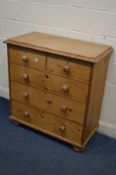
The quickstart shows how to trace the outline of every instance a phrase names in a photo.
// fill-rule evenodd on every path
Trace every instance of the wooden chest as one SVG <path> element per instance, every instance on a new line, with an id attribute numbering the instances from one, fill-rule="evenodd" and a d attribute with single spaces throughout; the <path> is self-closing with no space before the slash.
<path id="1" fill-rule="evenodd" d="M 110 46 L 93 43 L 49 35 L 36 32 L 31 33 L 9 39 L 5 41 L 8 47 L 9 84 L 10 94 L 11 114 L 10 118 L 14 121 L 26 125 L 44 133 L 45 133 L 71 144 L 75 147 L 80 149 L 84 148 L 87 143 L 98 127 L 101 106 L 105 82 L 109 57 L 112 50 Z"/>

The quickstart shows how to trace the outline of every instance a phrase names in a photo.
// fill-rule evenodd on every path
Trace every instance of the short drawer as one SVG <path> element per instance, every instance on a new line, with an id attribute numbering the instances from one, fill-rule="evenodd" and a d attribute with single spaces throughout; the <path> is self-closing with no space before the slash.
<path id="1" fill-rule="evenodd" d="M 39 89 L 38 90 L 33 88 L 22 85 L 18 83 L 12 82 L 11 83 L 11 99 L 18 101 L 31 106 L 35 107 L 44 111 L 46 111 L 52 114 L 54 114 L 62 118 L 66 118 L 66 119 L 74 121 L 79 123 L 82 124 L 84 123 L 84 119 L 86 106 L 85 104 L 78 103 L 76 102 L 53 94 L 47 93 Z"/>
<path id="2" fill-rule="evenodd" d="M 84 81 L 88 81 L 88 82 L 90 81 L 91 73 L 91 64 L 89 63 L 84 62 L 80 61 L 78 61 L 71 59 L 68 63 L 68 64 L 66 68 L 67 71 L 67 68 L 69 69 L 69 73 L 66 71 L 65 72 L 66 73 L 68 73 L 70 77 L 73 77 L 71 78 Z"/>
<path id="3" fill-rule="evenodd" d="M 65 97 L 68 98 L 72 99 L 79 102 L 86 103 L 87 103 L 88 91 L 88 87 L 90 86 L 86 83 L 83 83 L 79 81 L 77 81 L 63 77 L 62 77 L 48 73 L 46 77 L 46 88 L 45 86 L 46 90 L 47 90 L 51 91 L 57 94 Z"/>
<path id="4" fill-rule="evenodd" d="M 82 133 L 83 127 L 79 124 L 62 119 L 51 114 L 49 114 L 45 112 L 40 111 L 35 108 L 30 107 L 26 105 L 13 101 L 12 102 L 12 118 L 30 126 L 46 133 L 56 136 L 60 136 L 60 137 L 65 139 L 69 139 L 69 140 L 77 143 L 78 141 L 80 144 Z"/>
<path id="5" fill-rule="evenodd" d="M 59 74 L 66 77 L 73 79 L 83 81 L 87 81 L 87 83 L 90 79 L 91 71 L 91 64 L 81 61 L 75 61 L 72 59 L 71 59 L 64 57 L 63 58 L 59 56 L 60 57 L 56 56 L 48 56 L 47 63 L 47 71 L 51 72 L 55 74 Z"/>
<path id="6" fill-rule="evenodd" d="M 44 70 L 45 68 L 45 63 L 46 55 L 41 52 L 32 50 L 30 49 L 20 47 L 10 46 L 9 46 L 8 50 L 9 58 L 9 62 L 21 65 L 28 67 L 30 67 L 40 70 Z"/>

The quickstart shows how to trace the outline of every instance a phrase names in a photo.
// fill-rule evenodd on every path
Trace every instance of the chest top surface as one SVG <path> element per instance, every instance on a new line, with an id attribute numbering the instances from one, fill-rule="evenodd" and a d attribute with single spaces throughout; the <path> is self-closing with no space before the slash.
<path id="1" fill-rule="evenodd" d="M 83 60 L 86 61 L 94 63 L 98 62 L 102 57 L 105 53 L 108 54 L 110 54 L 112 50 L 112 47 L 107 45 L 100 44 L 86 41 L 84 41 L 62 37 L 52 35 L 36 32 L 32 32 L 23 35 L 11 38 L 6 40 L 5 43 L 29 48 L 34 49 L 41 51 L 48 52 L 55 54 L 71 57 L 75 59 Z"/>

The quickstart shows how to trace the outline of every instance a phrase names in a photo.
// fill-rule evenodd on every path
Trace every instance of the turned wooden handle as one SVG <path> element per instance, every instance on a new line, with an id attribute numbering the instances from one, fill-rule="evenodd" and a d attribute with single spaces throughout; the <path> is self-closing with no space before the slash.
<path id="1" fill-rule="evenodd" d="M 28 92 L 24 92 L 23 94 L 23 98 L 27 99 L 29 97 L 29 93 Z"/>
<path id="2" fill-rule="evenodd" d="M 61 107 L 61 111 L 66 113 L 68 109 L 66 105 L 62 105 Z"/>
<path id="3" fill-rule="evenodd" d="M 29 112 L 25 111 L 23 114 L 24 117 L 29 117 L 29 115 L 30 117 Z"/>
<path id="4" fill-rule="evenodd" d="M 29 75 L 25 73 L 24 72 L 22 76 L 23 80 L 27 81 L 29 79 Z"/>
<path id="5" fill-rule="evenodd" d="M 23 55 L 22 57 L 22 61 L 27 62 L 28 60 L 28 56 L 27 55 Z"/>
<path id="6" fill-rule="evenodd" d="M 64 124 L 60 126 L 59 129 L 60 132 L 65 132 L 65 128 Z"/>
<path id="7" fill-rule="evenodd" d="M 70 67 L 67 65 L 65 65 L 63 69 L 65 73 L 69 73 L 70 71 Z"/>
<path id="8" fill-rule="evenodd" d="M 67 92 L 69 90 L 69 86 L 67 84 L 63 84 L 65 85 L 61 85 L 63 86 L 61 87 L 63 91 Z"/>

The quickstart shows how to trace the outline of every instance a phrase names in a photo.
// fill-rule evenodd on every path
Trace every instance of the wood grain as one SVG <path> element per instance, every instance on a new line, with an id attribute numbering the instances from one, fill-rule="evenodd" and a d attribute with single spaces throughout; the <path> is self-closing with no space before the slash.
<path id="1" fill-rule="evenodd" d="M 91 65 L 90 63 L 86 63 L 82 61 L 75 61 L 72 59 L 67 58 L 67 59 L 64 57 L 56 56 L 52 54 L 51 56 L 50 54 L 46 57 L 48 58 L 47 61 L 47 71 L 51 72 L 52 73 L 64 76 L 68 78 L 69 78 L 81 81 L 87 81 L 87 83 L 90 79 Z M 66 65 L 67 66 L 69 67 L 69 72 L 67 72 L 64 70 Z"/>
<path id="2" fill-rule="evenodd" d="M 22 66 L 10 63 L 9 66 L 10 64 L 9 68 L 10 66 L 10 79 L 11 81 L 15 81 L 26 85 L 31 86 L 35 88 L 39 88 L 44 89 L 45 87 L 45 83 L 46 85 L 45 81 L 46 79 L 45 72 L 34 70 L 36 69 L 32 69 Z M 27 80 L 26 78 L 27 75 Z"/>
<path id="3" fill-rule="evenodd" d="M 109 58 L 113 48 L 109 46 L 83 41 L 71 39 L 44 34 L 36 32 L 32 32 L 21 36 L 6 40 L 8 48 L 9 85 L 10 93 L 11 118 L 10 118 L 15 121 L 33 128 L 37 130 L 50 135 L 80 148 L 84 148 L 87 143 L 95 132 L 99 124 L 99 120 L 102 101 Z"/>
<path id="4" fill-rule="evenodd" d="M 46 132 L 48 131 L 57 135 L 62 136 L 60 137 L 65 138 L 75 142 L 76 143 L 80 143 L 82 131 L 82 126 L 78 124 L 73 122 L 69 122 L 68 120 L 62 119 L 53 115 L 52 115 L 48 113 L 42 112 L 36 109 L 23 104 L 12 101 L 12 113 L 14 117 L 19 119 L 27 123 L 27 124 L 31 124 L 37 126 L 37 128 L 39 128 L 45 130 Z M 27 117 L 24 116 L 24 112 L 27 111 L 29 112 L 29 116 Z M 60 130 L 61 126 L 64 126 L 64 130 Z"/>
<path id="5" fill-rule="evenodd" d="M 88 88 L 88 84 L 84 83 L 79 83 L 81 82 L 76 81 L 66 78 L 57 76 L 49 73 L 50 74 L 43 72 L 32 69 L 29 69 L 25 67 L 16 65 L 14 64 L 10 64 L 10 80 L 14 81 L 30 86 L 38 89 L 39 88 L 58 95 L 66 97 L 79 102 L 85 103 L 87 102 Z M 68 89 L 67 91 L 66 91 L 62 89 L 64 85 L 67 85 Z"/>
<path id="6" fill-rule="evenodd" d="M 25 86 L 18 83 L 12 82 L 11 83 L 11 99 L 15 100 L 20 102 L 31 106 L 48 112 L 56 115 L 60 117 L 66 118 L 66 119 L 78 122 L 79 123 L 83 124 L 84 120 L 85 111 L 86 107 L 86 105 L 72 101 L 56 95 L 48 93 L 46 93 L 43 91 L 38 89 L 38 90 L 35 89 L 28 86 Z M 67 110 L 66 112 L 61 109 L 64 104 L 67 108 Z M 28 98 L 24 98 L 23 95 L 24 93 L 28 93 L 29 94 Z"/>
<path id="7" fill-rule="evenodd" d="M 18 46 L 14 47 L 16 46 L 10 46 L 8 47 L 9 53 L 9 62 L 20 65 L 27 67 L 34 68 L 38 70 L 45 70 L 45 63 L 46 55 L 41 52 L 36 51 L 32 50 L 27 49 L 29 48 L 16 47 Z M 22 58 L 23 56 L 27 56 L 28 61 L 23 61 Z"/>
<path id="8" fill-rule="evenodd" d="M 84 83 L 83 83 L 76 81 L 66 78 L 47 73 L 46 84 L 46 89 L 50 91 L 54 91 L 55 93 L 59 95 L 63 95 L 64 97 L 72 99 L 79 102 L 85 103 L 87 102 L 88 90 L 88 84 Z"/>
<path id="9" fill-rule="evenodd" d="M 63 98 L 49 93 L 47 93 L 46 96 L 46 111 L 50 113 L 56 114 L 57 116 L 61 116 L 69 120 L 72 120 L 77 122 L 81 124 L 84 124 L 84 120 L 85 114 L 86 105 L 81 103 L 74 102 L 74 101 Z M 63 108 L 64 110 L 61 109 Z M 65 109 L 66 107 L 66 111 Z"/>
<path id="10" fill-rule="evenodd" d="M 40 50 L 46 52 L 53 53 L 59 55 L 70 57 L 77 59 L 78 59 L 95 63 L 96 62 L 98 62 L 101 55 L 108 51 L 107 55 L 110 51 L 111 53 L 112 49 L 111 47 L 107 45 L 99 44 L 91 42 L 84 41 L 66 38 L 64 37 L 55 36 L 43 33 L 35 32 L 30 32 L 32 33 L 25 34 L 17 37 L 11 38 L 5 41 L 8 44 L 16 45 L 33 49 Z"/>
<path id="11" fill-rule="evenodd" d="M 88 138 L 94 130 L 95 133 L 95 128 L 98 128 L 99 124 L 99 119 L 100 115 L 101 107 L 104 91 L 105 81 L 107 73 L 108 61 L 109 55 L 106 57 L 102 58 L 102 60 L 93 66 L 93 70 L 92 75 L 90 88 L 89 92 L 87 108 L 86 110 L 85 125 L 83 133 L 82 142 L 83 142 L 88 139 Z"/>

